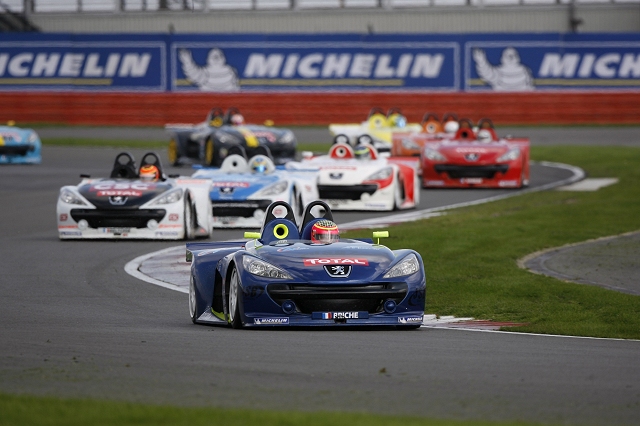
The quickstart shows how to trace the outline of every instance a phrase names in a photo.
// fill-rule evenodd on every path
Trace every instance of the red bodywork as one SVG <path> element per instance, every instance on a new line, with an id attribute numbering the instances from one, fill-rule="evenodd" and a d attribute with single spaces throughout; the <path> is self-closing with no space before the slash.
<path id="1" fill-rule="evenodd" d="M 501 188 L 520 188 L 529 184 L 529 169 L 530 143 L 528 138 L 513 138 L 487 142 L 481 142 L 473 140 L 445 140 L 434 142 L 426 142 L 421 151 L 422 187 L 478 187 Z"/>

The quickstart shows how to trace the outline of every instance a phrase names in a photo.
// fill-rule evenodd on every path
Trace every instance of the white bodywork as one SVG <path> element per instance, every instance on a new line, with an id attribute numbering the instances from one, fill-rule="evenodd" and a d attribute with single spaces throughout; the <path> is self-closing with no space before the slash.
<path id="1" fill-rule="evenodd" d="M 321 199 L 329 204 L 332 210 L 362 210 L 390 211 L 396 209 L 413 208 L 419 201 L 419 189 L 416 169 L 415 173 L 415 187 L 414 192 L 416 199 L 408 203 L 403 201 L 401 194 L 400 182 L 398 178 L 399 174 L 399 166 L 391 162 L 384 156 L 374 160 L 337 159 L 324 155 L 303 160 L 302 165 L 319 169 L 317 182 Z M 327 197 L 322 188 L 329 186 L 338 191 L 355 191 L 358 186 L 375 184 L 374 180 L 378 183 L 378 187 L 373 193 L 363 192 L 355 199 L 349 199 L 342 197 Z"/>
<path id="2" fill-rule="evenodd" d="M 92 178 L 85 178 L 77 186 L 65 186 L 61 188 L 57 203 L 57 220 L 59 239 L 143 239 L 176 240 L 185 239 L 185 216 L 187 193 L 195 210 L 197 221 L 195 236 L 205 237 L 211 235 L 213 224 L 213 219 L 209 205 L 209 193 L 211 185 L 210 180 L 196 179 L 189 177 L 179 177 L 174 179 L 169 179 L 162 183 L 174 183 L 174 189 L 178 188 L 183 192 L 177 200 L 170 202 L 164 202 L 160 199 L 173 189 L 159 195 L 139 207 L 138 210 L 151 209 L 165 209 L 166 213 L 161 221 L 150 220 L 145 228 L 103 227 L 93 228 L 89 227 L 86 221 L 81 220 L 77 222 L 73 219 L 71 214 L 73 209 L 97 209 L 94 205 L 79 193 L 79 188 L 83 185 L 103 182 L 106 188 L 111 188 L 117 191 L 126 191 L 132 189 L 145 190 L 144 186 L 152 183 L 135 180 L 131 181 L 116 179 Z M 65 202 L 64 199 L 72 199 L 74 202 Z"/>

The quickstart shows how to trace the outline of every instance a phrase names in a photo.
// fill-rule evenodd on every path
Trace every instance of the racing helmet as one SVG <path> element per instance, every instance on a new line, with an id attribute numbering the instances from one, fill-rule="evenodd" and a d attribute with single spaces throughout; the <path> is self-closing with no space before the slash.
<path id="1" fill-rule="evenodd" d="M 311 241 L 315 243 L 331 243 L 339 241 L 339 231 L 337 225 L 333 221 L 325 219 L 321 219 L 313 224 L 311 231 Z"/>
<path id="2" fill-rule="evenodd" d="M 160 178 L 160 172 L 157 166 L 149 164 L 151 165 L 143 165 L 140 169 L 139 176 L 142 181 L 158 181 Z"/>
<path id="3" fill-rule="evenodd" d="M 491 142 L 493 138 L 491 133 L 489 130 L 485 129 L 481 129 L 480 131 L 479 129 L 478 135 L 477 137 L 478 141 L 486 143 Z"/>
<path id="4" fill-rule="evenodd" d="M 455 134 L 459 128 L 459 124 L 457 121 L 451 120 L 452 121 L 447 121 L 444 126 L 444 129 L 446 133 L 451 134 Z"/>
<path id="5" fill-rule="evenodd" d="M 370 146 L 363 144 L 359 144 L 355 146 L 354 151 L 354 155 L 356 159 L 363 160 L 367 160 L 372 158 Z"/>
<path id="6" fill-rule="evenodd" d="M 244 118 L 241 114 L 237 113 L 235 114 L 233 114 L 230 120 L 232 125 L 240 125 L 244 124 Z"/>
<path id="7" fill-rule="evenodd" d="M 268 171 L 267 157 L 260 155 L 255 156 L 250 160 L 249 167 L 252 173 L 263 174 Z"/>

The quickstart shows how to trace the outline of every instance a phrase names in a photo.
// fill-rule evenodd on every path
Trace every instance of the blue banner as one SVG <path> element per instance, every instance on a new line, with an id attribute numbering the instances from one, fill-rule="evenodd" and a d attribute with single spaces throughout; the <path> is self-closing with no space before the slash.
<path id="1" fill-rule="evenodd" d="M 141 34 L 88 35 L 76 34 L 5 34 L 0 42 L 0 90 L 59 91 L 231 92 L 307 91 L 400 92 L 485 92 L 638 90 L 640 86 L 640 34 L 373 34 L 369 35 L 349 34 L 271 34 L 267 35 L 241 34 Z"/>

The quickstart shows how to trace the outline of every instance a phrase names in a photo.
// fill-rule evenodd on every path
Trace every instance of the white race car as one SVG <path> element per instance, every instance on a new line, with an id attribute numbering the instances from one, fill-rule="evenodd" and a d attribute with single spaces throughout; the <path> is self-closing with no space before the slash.
<path id="1" fill-rule="evenodd" d="M 209 179 L 212 183 L 210 198 L 213 213 L 214 227 L 229 228 L 258 228 L 262 226 L 267 207 L 274 201 L 284 201 L 292 206 L 296 219 L 301 220 L 305 205 L 319 198 L 316 184 L 317 169 L 306 170 L 295 162 L 290 162 L 285 165 L 276 167 L 271 158 L 265 155 L 256 155 L 247 160 L 241 155 L 233 154 L 226 157 L 220 168 L 202 168 L 191 177 L 202 179 Z"/>
<path id="2" fill-rule="evenodd" d="M 167 178 L 163 175 L 159 157 L 154 153 L 146 153 L 138 170 L 131 154 L 124 152 L 117 155 L 110 178 L 83 178 L 78 185 L 61 187 L 57 204 L 57 219 L 59 239 L 158 239 L 167 240 L 188 239 L 210 236 L 213 222 L 209 201 L 210 180 L 187 177 Z M 140 171 L 150 169 L 156 170 L 156 180 L 142 180 Z"/>
<path id="3" fill-rule="evenodd" d="M 330 205 L 332 210 L 367 210 L 390 211 L 396 209 L 406 209 L 413 208 L 419 203 L 420 189 L 418 175 L 418 159 L 407 158 L 381 157 L 374 147 L 366 145 L 359 145 L 354 148 L 347 144 L 338 143 L 333 145 L 327 155 L 315 156 L 305 155 L 301 163 L 304 167 L 319 168 L 318 185 L 319 197 Z M 358 151 L 363 149 L 369 152 L 363 158 L 359 158 Z"/>

